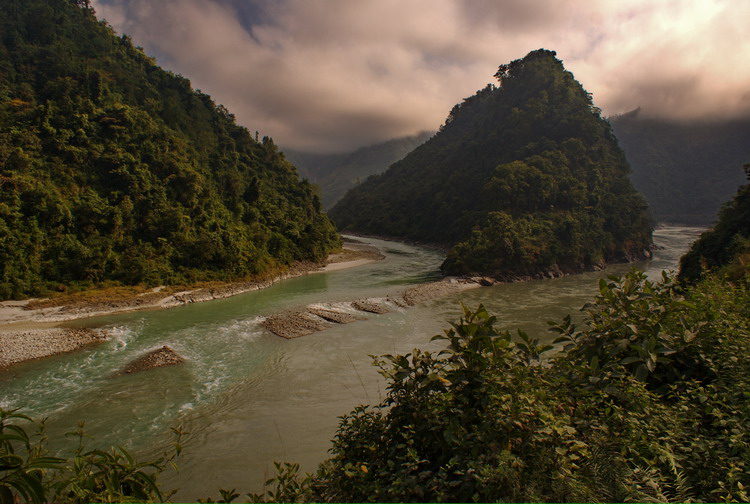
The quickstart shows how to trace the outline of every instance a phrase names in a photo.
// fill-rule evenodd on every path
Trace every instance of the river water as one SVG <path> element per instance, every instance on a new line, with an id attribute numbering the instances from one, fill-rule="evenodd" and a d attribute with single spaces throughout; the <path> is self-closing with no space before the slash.
<path id="1" fill-rule="evenodd" d="M 258 491 L 272 472 L 273 461 L 299 462 L 305 471 L 312 471 L 326 456 L 340 417 L 362 403 L 378 403 L 384 395 L 384 382 L 371 365 L 371 355 L 408 352 L 413 348 L 438 349 L 429 339 L 461 315 L 460 302 L 472 308 L 482 303 L 497 316 L 500 328 L 524 330 L 534 337 L 551 338 L 546 322 L 574 313 L 597 292 L 598 279 L 609 274 L 624 274 L 634 266 L 657 278 L 662 269 L 676 269 L 679 258 L 702 229 L 666 226 L 655 231 L 656 250 L 653 260 L 629 265 L 615 265 L 602 272 L 468 290 L 406 309 L 395 307 L 389 314 L 369 316 L 368 320 L 339 326 L 294 340 L 285 340 L 266 331 L 259 323 L 264 316 L 317 303 L 336 306 L 337 302 L 398 294 L 410 285 L 439 278 L 438 268 L 442 258 L 439 252 L 395 242 L 363 239 L 383 251 L 387 259 L 355 268 L 314 274 L 277 283 L 269 288 L 225 299 L 164 310 L 144 311 L 77 322 L 78 326 L 107 327 L 112 335 L 109 341 L 93 348 L 16 366 L 0 376 L 0 406 L 18 408 L 35 417 L 48 417 L 48 431 L 56 449 L 65 445 L 59 441 L 82 420 L 99 448 L 119 443 L 144 456 L 160 453 L 170 442 L 170 427 L 181 425 L 189 433 L 184 440 L 184 452 L 177 461 L 181 471 L 161 477 L 165 488 L 180 488 L 174 499 L 186 502 L 209 496 L 217 497 L 219 488 L 234 488 L 242 492 Z M 122 376 L 113 375 L 132 359 L 167 344 L 188 360 L 182 365 Z"/>

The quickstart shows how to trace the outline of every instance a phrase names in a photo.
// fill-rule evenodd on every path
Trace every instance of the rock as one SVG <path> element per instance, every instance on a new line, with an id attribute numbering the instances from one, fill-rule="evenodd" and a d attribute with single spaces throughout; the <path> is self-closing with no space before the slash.
<path id="1" fill-rule="evenodd" d="M 383 305 L 365 300 L 359 300 L 352 302 L 352 307 L 360 311 L 377 314 L 384 314 L 389 312 L 390 310 Z"/>
<path id="2" fill-rule="evenodd" d="M 342 251 L 338 253 L 329 255 L 326 261 L 326 264 L 332 264 L 363 259 L 374 260 L 374 261 L 386 259 L 380 250 L 376 247 L 362 243 L 346 242 L 346 244 Z"/>
<path id="3" fill-rule="evenodd" d="M 175 365 L 182 363 L 185 359 L 174 351 L 170 346 L 165 346 L 147 353 L 131 362 L 116 374 L 127 374 L 144 371 L 156 368 Z"/>
<path id="4" fill-rule="evenodd" d="M 406 308 L 410 307 L 407 302 L 406 302 L 402 296 L 387 296 L 387 301 L 399 307 L 400 308 Z"/>
<path id="5" fill-rule="evenodd" d="M 334 324 L 344 324 L 360 320 L 366 320 L 366 318 L 320 305 L 312 305 L 301 311 L 291 311 L 269 316 L 263 322 L 264 327 L 278 336 L 288 339 L 300 337 L 330 328 Z M 390 312 L 394 305 L 400 308 L 407 308 L 422 302 L 460 290 L 464 284 L 455 280 L 448 280 L 416 285 L 409 288 L 400 295 L 377 298 L 361 299 L 350 302 L 351 307 L 361 312 L 376 314 L 384 314 Z"/>
<path id="6" fill-rule="evenodd" d="M 332 327 L 332 325 L 321 318 L 307 312 L 287 312 L 267 317 L 263 324 L 266 328 L 278 336 L 288 339 L 291 339 L 307 335 Z"/>
<path id="7" fill-rule="evenodd" d="M 329 322 L 340 324 L 344 324 L 354 322 L 360 320 L 366 320 L 366 318 L 334 310 L 321 308 L 308 308 L 308 312 Z"/>
<path id="8" fill-rule="evenodd" d="M 439 281 L 435 282 L 427 283 L 417 285 L 408 289 L 402 294 L 405 301 L 409 306 L 413 306 L 431 299 L 438 297 L 440 297 L 459 290 L 458 284 L 445 281 Z"/>

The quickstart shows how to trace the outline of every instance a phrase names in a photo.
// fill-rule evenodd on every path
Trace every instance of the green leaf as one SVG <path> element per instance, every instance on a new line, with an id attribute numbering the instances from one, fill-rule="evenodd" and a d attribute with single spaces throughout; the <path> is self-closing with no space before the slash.
<path id="1" fill-rule="evenodd" d="M 642 362 L 642 358 L 635 356 L 628 356 L 630 357 L 626 357 L 620 361 L 620 364 L 625 365 L 631 364 L 635 362 Z"/>
<path id="2" fill-rule="evenodd" d="M 640 381 L 645 381 L 648 376 L 649 372 L 647 368 L 642 364 L 640 364 L 636 369 L 635 374 L 635 378 Z"/>
<path id="3" fill-rule="evenodd" d="M 598 371 L 599 367 L 599 360 L 598 356 L 594 355 L 590 361 L 590 367 L 592 371 L 592 372 L 596 373 Z"/>

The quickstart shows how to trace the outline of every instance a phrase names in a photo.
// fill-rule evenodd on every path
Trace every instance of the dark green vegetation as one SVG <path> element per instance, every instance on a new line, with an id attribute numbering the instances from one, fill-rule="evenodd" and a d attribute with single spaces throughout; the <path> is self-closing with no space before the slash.
<path id="1" fill-rule="evenodd" d="M 452 246 L 443 268 L 445 274 L 482 273 L 501 277 L 539 274 L 551 270 L 580 271 L 608 261 L 619 261 L 641 257 L 651 245 L 651 227 L 644 200 L 635 192 L 628 178 L 629 167 L 610 127 L 584 90 L 551 51 L 539 50 L 498 69 L 499 87 L 490 85 L 454 108 L 440 132 L 383 174 L 371 177 L 350 191 L 329 213 L 340 229 Z"/>
<path id="2" fill-rule="evenodd" d="M 722 207 L 717 224 L 710 230 L 701 235 L 681 261 L 680 279 L 690 282 L 696 282 L 706 271 L 718 270 L 732 279 L 741 276 L 750 264 L 750 183 L 740 188 L 734 198 Z M 750 164 L 746 164 L 743 169 L 750 181 Z"/>
<path id="3" fill-rule="evenodd" d="M 158 459 L 146 462 L 140 462 L 121 446 L 107 451 L 86 449 L 83 425 L 70 434 L 78 443 L 70 457 L 50 456 L 43 422 L 35 422 L 27 416 L 15 411 L 7 411 L 0 408 L 0 504 L 14 504 L 21 502 L 40 504 L 48 502 L 67 503 L 110 502 L 163 502 L 170 495 L 164 495 L 157 484 L 158 474 L 171 465 L 181 451 L 180 440 L 183 433 L 178 429 L 174 430 L 176 440 L 170 452 Z"/>
<path id="4" fill-rule="evenodd" d="M 362 182 L 371 175 L 382 173 L 393 163 L 401 159 L 414 149 L 429 139 L 434 134 L 430 132 L 423 132 L 416 135 L 393 139 L 382 143 L 360 148 L 352 152 L 337 154 L 318 154 L 284 149 L 285 154 L 298 168 L 301 175 L 320 187 L 322 196 L 322 202 L 325 209 L 330 208 L 343 197 L 348 190 Z"/>
<path id="5" fill-rule="evenodd" d="M 161 69 L 125 36 L 117 38 L 108 26 L 97 21 L 85 0 L 4 0 L 0 5 L 0 300 L 111 281 L 131 285 L 237 279 L 283 268 L 295 261 L 320 261 L 339 240 L 310 184 L 299 180 L 297 172 L 268 137 L 258 143 L 225 108 L 192 87 L 187 79 Z"/>
<path id="6" fill-rule="evenodd" d="M 632 168 L 631 180 L 636 188 L 646 197 L 655 220 L 690 225 L 709 225 L 716 221 L 718 211 L 723 202 L 731 198 L 743 181 L 742 172 L 736 168 L 750 159 L 750 119 L 699 121 L 682 122 L 643 117 L 638 110 L 610 119 L 612 126 Z"/>

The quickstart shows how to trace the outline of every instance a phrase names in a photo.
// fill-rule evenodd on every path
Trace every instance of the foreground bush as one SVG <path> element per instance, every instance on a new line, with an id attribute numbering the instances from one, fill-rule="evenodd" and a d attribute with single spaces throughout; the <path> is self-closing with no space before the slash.
<path id="1" fill-rule="evenodd" d="M 43 422 L 36 422 L 29 417 L 18 412 L 0 409 L 0 504 L 13 504 L 17 502 L 43 503 L 47 502 L 66 503 L 109 502 L 162 502 L 170 496 L 163 494 L 157 483 L 158 475 L 173 463 L 173 459 L 180 453 L 179 437 L 183 434 L 178 428 L 174 431 L 177 437 L 173 451 L 161 458 L 145 462 L 139 462 L 123 447 L 112 448 L 108 451 L 86 449 L 83 441 L 85 436 L 82 425 L 72 435 L 79 441 L 71 458 L 49 456 Z"/>
<path id="2" fill-rule="evenodd" d="M 518 336 L 494 328 L 495 319 L 481 305 L 477 311 L 465 309 L 463 318 L 439 337 L 447 347 L 437 355 L 417 350 L 408 355 L 385 356 L 376 362 L 389 382 L 387 399 L 375 407 L 361 406 L 342 419 L 329 459 L 314 475 L 291 485 L 288 465 L 280 474 L 288 500 L 357 501 L 617 501 L 747 501 L 750 478 L 750 370 L 745 361 L 750 349 L 750 297 L 745 283 L 731 284 L 712 279 L 685 294 L 666 273 L 660 282 L 651 282 L 641 273 L 601 282 L 598 297 L 584 308 L 583 321 L 575 325 L 570 317 L 552 326 L 562 350 L 546 359 L 549 348 L 519 331 Z"/>

